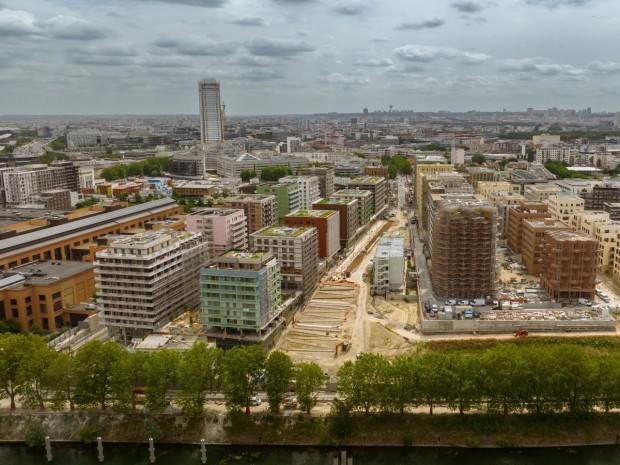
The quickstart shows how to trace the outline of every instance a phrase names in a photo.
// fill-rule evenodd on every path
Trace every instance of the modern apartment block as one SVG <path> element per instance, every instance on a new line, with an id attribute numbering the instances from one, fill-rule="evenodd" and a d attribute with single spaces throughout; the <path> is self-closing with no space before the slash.
<path id="1" fill-rule="evenodd" d="M 317 228 L 319 254 L 320 259 L 329 260 L 334 256 L 340 248 L 340 217 L 338 211 L 331 210 L 298 210 L 289 214 L 284 217 L 284 226 L 299 227 L 305 226 Z"/>
<path id="2" fill-rule="evenodd" d="M 165 198 L 125 208 L 116 207 L 104 213 L 85 217 L 71 221 L 63 218 L 57 225 L 0 240 L 0 269 L 12 268 L 20 264 L 41 260 L 94 260 L 90 254 L 90 247 L 96 244 L 98 238 L 111 234 L 121 234 L 136 228 L 144 228 L 147 222 L 158 220 L 165 220 L 175 216 L 183 211 L 183 207 L 176 204 L 174 200 L 169 198 Z"/>
<path id="3" fill-rule="evenodd" d="M 444 298 L 459 298 L 470 299 L 496 295 L 498 276 L 496 257 L 498 234 L 498 209 L 490 202 L 477 198 L 472 195 L 452 196 L 448 194 L 441 194 L 436 196 L 430 216 L 432 220 L 429 226 L 429 246 L 432 261 L 431 274 L 432 285 L 435 294 Z"/>
<path id="4" fill-rule="evenodd" d="M 359 215 L 358 210 L 359 200 L 350 198 L 333 198 L 321 199 L 313 204 L 313 210 L 330 210 L 339 212 L 340 230 L 340 244 L 342 248 L 348 248 L 354 241 L 357 235 L 357 232 L 360 227 L 358 220 Z"/>
<path id="5" fill-rule="evenodd" d="M 257 194 L 267 195 L 271 195 L 275 196 L 277 205 L 277 219 L 282 220 L 286 214 L 301 208 L 301 196 L 299 186 L 293 182 L 280 182 L 272 184 L 262 184 L 258 185 L 256 190 Z"/>
<path id="6" fill-rule="evenodd" d="M 334 192 L 334 177 L 335 173 L 333 167 L 307 167 L 298 169 L 298 175 L 307 176 L 317 176 L 319 180 L 319 192 L 320 198 L 329 198 Z"/>
<path id="7" fill-rule="evenodd" d="M 319 178 L 315 176 L 288 176 L 280 179 L 279 183 L 296 183 L 298 187 L 300 198 L 300 208 L 306 210 L 311 209 L 313 203 L 321 198 L 320 193 Z"/>
<path id="8" fill-rule="evenodd" d="M 119 237 L 111 242 L 108 248 L 96 253 L 95 270 L 95 278 L 98 296 L 97 305 L 104 325 L 119 329 L 123 342 L 128 343 L 134 337 L 142 337 L 148 333 L 168 323 L 187 309 L 198 309 L 200 302 L 199 284 L 200 270 L 207 261 L 207 244 L 203 235 L 198 233 L 161 230 L 123 237 Z"/>
<path id="9" fill-rule="evenodd" d="M 536 185 L 526 186 L 524 189 L 524 196 L 527 200 L 539 202 L 543 202 L 547 201 L 550 196 L 556 196 L 562 193 L 562 189 L 558 186 L 551 184 L 540 184 Z"/>
<path id="10" fill-rule="evenodd" d="M 540 219 L 524 219 L 522 225 L 523 229 L 522 248 L 522 261 L 530 275 L 539 276 L 542 271 L 542 267 L 544 247 L 544 234 L 550 231 L 563 230 L 570 230 L 570 226 L 562 221 L 552 218 L 544 218 Z"/>
<path id="11" fill-rule="evenodd" d="M 449 164 L 430 163 L 430 164 L 420 162 L 419 160 L 414 165 L 415 190 L 416 202 L 418 208 L 421 208 L 423 203 L 423 196 L 422 187 L 423 177 L 428 174 L 433 174 L 445 172 L 454 172 L 454 166 Z"/>
<path id="12" fill-rule="evenodd" d="M 603 273 L 611 274 L 614 266 L 615 256 L 620 252 L 618 249 L 618 242 L 620 235 L 620 221 L 606 220 L 595 223 L 594 232 L 592 235 L 599 243 L 598 258 L 598 269 Z"/>
<path id="13" fill-rule="evenodd" d="M 282 280 L 282 289 L 291 292 L 302 291 L 305 300 L 310 297 L 318 285 L 318 237 L 317 230 L 312 227 L 300 227 L 272 226 L 256 232 L 250 235 L 250 249 L 256 251 L 271 251 L 279 262 Z"/>
<path id="14" fill-rule="evenodd" d="M 552 195 L 547 198 L 548 210 L 552 217 L 566 223 L 570 223 L 573 214 L 584 210 L 585 201 L 580 197 L 572 195 Z"/>
<path id="15" fill-rule="evenodd" d="M 210 262 L 217 256 L 229 250 L 236 249 L 242 250 L 247 249 L 248 244 L 247 223 L 244 211 L 240 209 L 200 208 L 195 208 L 186 217 L 186 230 L 192 232 L 202 232 L 206 239 L 208 246 L 208 258 Z"/>
<path id="16" fill-rule="evenodd" d="M 274 225 L 278 222 L 276 197 L 273 195 L 248 194 L 232 196 L 223 199 L 221 206 L 225 208 L 239 209 L 243 209 L 247 220 L 248 235 L 266 227 Z"/>
<path id="17" fill-rule="evenodd" d="M 603 204 L 603 210 L 609 213 L 610 217 L 610 219 L 616 221 L 620 220 L 620 202 L 607 202 Z"/>
<path id="18" fill-rule="evenodd" d="M 55 261 L 38 261 L 17 267 L 8 272 L 0 272 L 0 319 L 18 322 L 23 332 L 27 332 L 36 327 L 47 333 L 55 332 L 64 326 L 75 326 L 95 310 L 80 305 L 92 297 L 95 287 L 92 263 L 87 262 Z"/>
<path id="19" fill-rule="evenodd" d="M 581 233 L 574 231 L 552 231 L 545 234 L 544 251 L 542 267 L 541 285 L 550 297 L 559 301 L 582 298 L 590 299 L 594 298 L 597 263 L 598 240 Z"/>
<path id="20" fill-rule="evenodd" d="M 79 168 L 71 162 L 53 162 L 49 167 L 44 164 L 29 165 L 17 168 L 4 170 L 2 172 L 2 184 L 5 190 L 5 199 L 8 204 L 27 204 L 36 203 L 42 192 L 58 189 L 65 189 L 76 192 L 79 190 Z"/>
<path id="21" fill-rule="evenodd" d="M 215 142 L 224 140 L 225 136 L 224 111 L 220 99 L 220 83 L 214 79 L 204 79 L 199 82 L 198 88 L 199 92 L 200 116 L 200 125 L 201 143 Z"/>
<path id="22" fill-rule="evenodd" d="M 200 275 L 200 287 L 202 320 L 208 336 L 215 339 L 218 347 L 229 348 L 236 345 L 263 344 L 268 346 L 274 331 L 280 325 L 281 305 L 281 285 L 280 266 L 272 253 L 268 251 L 251 252 L 236 250 L 232 250 L 216 258 L 215 263 L 202 269 Z"/>
<path id="23" fill-rule="evenodd" d="M 364 175 L 374 177 L 381 177 L 385 179 L 387 184 L 389 181 L 389 170 L 388 166 L 384 166 L 380 164 L 374 165 L 366 165 L 364 168 Z"/>
<path id="24" fill-rule="evenodd" d="M 351 180 L 349 184 L 349 189 L 354 189 L 367 190 L 371 192 L 373 196 L 373 214 L 379 213 L 387 204 L 387 183 L 384 177 L 362 176 Z"/>
<path id="25" fill-rule="evenodd" d="M 473 187 L 467 182 L 464 176 L 459 173 L 441 172 L 440 173 L 426 174 L 423 177 L 421 186 L 423 203 L 418 207 L 418 216 L 420 219 L 420 226 L 425 235 L 429 226 L 429 219 L 428 212 L 433 208 L 428 206 L 434 201 L 433 196 L 439 194 L 448 194 L 471 195 L 474 191 Z"/>
<path id="26" fill-rule="evenodd" d="M 479 181 L 475 189 L 476 193 L 478 193 L 488 198 L 488 195 L 494 192 L 506 192 L 514 194 L 520 194 L 520 185 L 514 184 L 504 181 L 491 182 L 487 181 Z"/>
<path id="27" fill-rule="evenodd" d="M 479 167 L 475 168 L 468 168 L 465 177 L 468 183 L 473 186 L 471 187 L 477 192 L 479 183 L 484 182 L 496 182 L 499 177 L 499 172 L 495 170 L 488 168 Z"/>
<path id="28" fill-rule="evenodd" d="M 392 292 L 396 293 L 403 292 L 405 284 L 405 262 L 404 237 L 382 237 L 379 241 L 375 252 L 374 263 L 373 289 L 378 293 L 386 294 Z"/>
<path id="29" fill-rule="evenodd" d="M 595 185 L 590 192 L 587 192 L 582 195 L 585 201 L 584 210 L 603 210 L 604 203 L 609 203 L 620 202 L 620 184 L 614 183 L 610 183 L 602 185 Z"/>
<path id="30" fill-rule="evenodd" d="M 548 210 L 548 206 L 546 203 L 529 201 L 522 201 L 516 206 L 510 207 L 508 211 L 508 233 L 507 237 L 508 241 L 507 245 L 514 254 L 522 254 L 523 227 L 523 221 L 527 219 L 537 219 L 550 218 L 551 216 Z"/>
<path id="31" fill-rule="evenodd" d="M 370 221 L 373 215 L 373 209 L 374 209 L 372 193 L 370 191 L 355 189 L 347 189 L 343 190 L 339 190 L 333 194 L 332 198 L 337 199 L 342 198 L 352 200 L 357 200 L 357 223 L 358 227 L 370 224 Z"/>

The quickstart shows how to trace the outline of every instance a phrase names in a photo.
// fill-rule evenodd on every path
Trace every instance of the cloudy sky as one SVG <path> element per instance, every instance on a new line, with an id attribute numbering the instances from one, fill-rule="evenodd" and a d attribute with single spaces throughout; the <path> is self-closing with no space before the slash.
<path id="1" fill-rule="evenodd" d="M 206 77 L 218 78 L 229 115 L 340 112 L 383 109 L 444 110 L 519 110 L 552 107 L 620 111 L 620 0 L 0 0 L 0 114 L 194 114 L 198 113 L 197 80 Z"/>

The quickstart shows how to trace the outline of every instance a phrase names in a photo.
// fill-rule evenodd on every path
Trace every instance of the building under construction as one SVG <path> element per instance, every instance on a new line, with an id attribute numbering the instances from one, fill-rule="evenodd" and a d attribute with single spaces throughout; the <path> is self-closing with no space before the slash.
<path id="1" fill-rule="evenodd" d="M 435 295 L 443 298 L 470 299 L 496 295 L 498 276 L 496 253 L 498 234 L 498 211 L 494 205 L 479 196 L 462 194 L 440 194 L 433 196 L 433 202 L 429 205 L 432 209 L 430 216 L 433 220 L 429 226 L 429 248 L 431 252 L 431 279 Z"/>

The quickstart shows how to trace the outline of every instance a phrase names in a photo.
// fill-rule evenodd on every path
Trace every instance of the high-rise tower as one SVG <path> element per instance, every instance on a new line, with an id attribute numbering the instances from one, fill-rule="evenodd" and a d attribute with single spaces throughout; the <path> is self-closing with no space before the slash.
<path id="1" fill-rule="evenodd" d="M 204 79 L 199 82 L 200 116 L 200 121 L 201 143 L 216 141 L 222 141 L 224 138 L 224 124 L 223 109 L 220 100 L 220 83 L 214 79 Z"/>

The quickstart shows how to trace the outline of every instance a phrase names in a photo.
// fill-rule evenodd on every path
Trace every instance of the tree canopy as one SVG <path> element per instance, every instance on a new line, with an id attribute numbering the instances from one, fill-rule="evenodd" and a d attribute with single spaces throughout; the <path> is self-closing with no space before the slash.
<path id="1" fill-rule="evenodd" d="M 279 181 L 280 178 L 291 175 L 293 174 L 291 170 L 288 166 L 272 166 L 268 167 L 262 168 L 260 177 L 261 181 L 269 182 L 272 181 Z"/>

